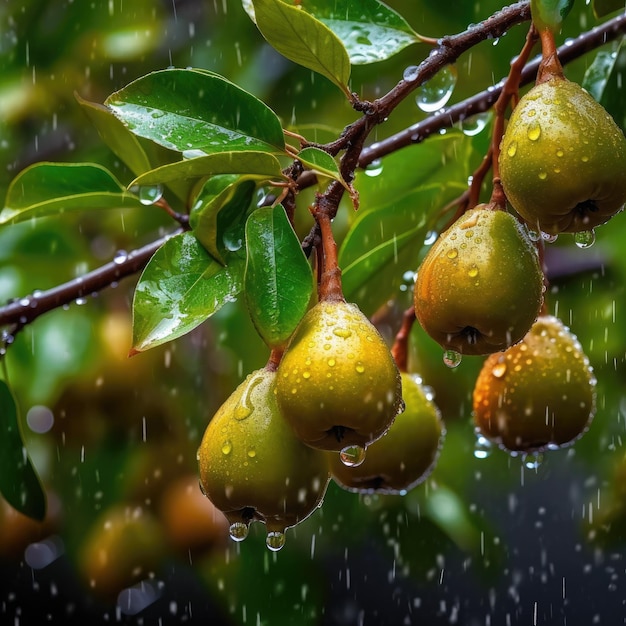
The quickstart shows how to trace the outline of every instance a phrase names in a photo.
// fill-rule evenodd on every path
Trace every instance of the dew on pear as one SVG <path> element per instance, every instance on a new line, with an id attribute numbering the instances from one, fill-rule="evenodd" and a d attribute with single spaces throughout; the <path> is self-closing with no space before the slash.
<path id="1" fill-rule="evenodd" d="M 266 541 L 266 545 L 269 550 L 276 552 L 283 548 L 286 540 L 285 533 L 281 531 L 271 531 L 267 533 Z"/>
<path id="2" fill-rule="evenodd" d="M 229 529 L 229 533 L 230 537 L 233 541 L 240 542 L 246 539 L 248 535 L 249 529 L 248 523 L 240 522 L 235 522 L 230 525 Z"/>
<path id="3" fill-rule="evenodd" d="M 529 126 L 527 133 L 528 139 L 532 141 L 537 141 L 540 137 L 542 132 L 541 127 L 538 123 L 534 123 Z"/>
<path id="4" fill-rule="evenodd" d="M 492 370 L 492 375 L 496 378 L 500 379 L 505 376 L 505 375 L 507 371 L 507 366 L 506 362 L 500 362 L 495 365 Z"/>
<path id="5" fill-rule="evenodd" d="M 164 190 L 162 185 L 158 184 L 159 185 L 148 185 L 140 186 L 137 193 L 139 198 L 140 203 L 146 206 L 152 205 L 156 203 L 162 198 Z"/>
<path id="6" fill-rule="evenodd" d="M 492 444 L 488 439 L 478 432 L 476 435 L 476 441 L 474 447 L 474 457 L 478 459 L 484 459 L 490 456 L 492 452 L 493 448 Z"/>
<path id="7" fill-rule="evenodd" d="M 459 366 L 462 360 L 462 356 L 459 352 L 452 350 L 445 350 L 443 354 L 443 361 L 446 366 L 453 369 Z"/>
<path id="8" fill-rule="evenodd" d="M 356 445 L 344 447 L 339 453 L 341 462 L 348 467 L 355 467 L 360 465 L 364 462 L 366 454 L 366 450 L 363 446 Z"/>
<path id="9" fill-rule="evenodd" d="M 456 67 L 448 65 L 441 70 L 432 78 L 426 82 L 417 90 L 416 101 L 418 107 L 423 111 L 427 113 L 435 112 L 445 106 L 449 100 L 456 84 L 457 76 Z"/>
<path id="10" fill-rule="evenodd" d="M 592 229 L 588 230 L 580 231 L 574 234 L 574 239 L 576 246 L 582 249 L 586 249 L 592 246 L 595 242 L 595 231 Z"/>

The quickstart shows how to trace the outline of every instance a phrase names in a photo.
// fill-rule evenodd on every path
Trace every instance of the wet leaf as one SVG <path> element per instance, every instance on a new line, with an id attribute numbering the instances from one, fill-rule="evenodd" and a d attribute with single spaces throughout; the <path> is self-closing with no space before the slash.
<path id="1" fill-rule="evenodd" d="M 243 150 L 258 150 L 266 152 L 282 152 L 284 148 L 284 138 L 280 122 L 274 112 L 254 96 L 220 76 L 204 70 L 184 69 L 170 69 L 153 72 L 140 78 L 110 96 L 105 103 L 134 134 L 144 137 L 168 148 L 182 152 L 193 150 L 212 152 Z"/>
<path id="2" fill-rule="evenodd" d="M 210 178 L 202 187 L 195 199 L 190 218 L 190 224 L 197 239 L 217 261 L 224 265 L 227 253 L 237 251 L 243 247 L 246 214 L 251 203 L 256 186 L 254 182 L 247 177 L 232 175 L 218 175 Z"/>
<path id="3" fill-rule="evenodd" d="M 129 131 L 127 127 L 113 114 L 111 110 L 103 105 L 87 101 L 75 92 L 75 97 L 86 115 L 95 127 L 104 142 L 129 168 L 135 175 L 139 175 L 151 169 L 151 164 L 137 137 Z"/>
<path id="4" fill-rule="evenodd" d="M 341 181 L 342 179 L 338 166 L 334 158 L 326 152 L 318 148 L 313 147 L 309 147 L 302 150 L 298 153 L 298 158 L 306 168 L 310 169 L 319 174 L 337 180 Z"/>
<path id="5" fill-rule="evenodd" d="M 350 76 L 350 61 L 347 51 L 339 38 L 324 24 L 299 8 L 285 3 L 280 0 L 252 0 L 257 27 L 268 43 L 289 60 L 321 74 L 333 82 L 350 98 L 350 92 L 347 86 Z"/>
<path id="6" fill-rule="evenodd" d="M 626 47 L 623 40 L 617 51 L 613 52 L 602 51 L 597 54 L 593 62 L 587 70 L 584 77 L 583 86 L 608 112 L 622 129 L 626 132 L 626 96 L 624 92 L 623 85 L 626 63 Z"/>
<path id="7" fill-rule="evenodd" d="M 33 165 L 23 170 L 12 182 L 8 190 L 4 208 L 0 212 L 0 224 L 14 223 L 35 217 L 40 217 L 68 211 L 86 210 L 142 206 L 137 197 L 127 192 L 125 187 L 105 168 L 97 164 L 87 163 L 72 164 L 41 162 Z"/>
<path id="8" fill-rule="evenodd" d="M 178 338 L 195 328 L 227 303 L 234 301 L 241 290 L 245 263 L 241 257 L 229 254 L 227 266 L 223 266 L 209 255 L 192 233 L 183 233 L 168 240 L 154 255 L 144 270 L 136 287 L 133 305 L 133 346 L 131 353 L 140 352 Z"/>
<path id="9" fill-rule="evenodd" d="M 255 151 L 248 151 L 232 152 L 211 153 L 210 155 L 201 156 L 162 166 L 138 176 L 130 185 L 140 185 L 166 183 L 175 180 L 197 178 L 222 174 L 245 174 L 260 180 L 279 179 L 284 178 L 279 161 L 273 154 Z"/>
<path id="10" fill-rule="evenodd" d="M 539 30 L 548 29 L 556 33 L 561 29 L 562 22 L 573 7 L 574 0 L 531 0 L 531 12 L 534 24 Z"/>
<path id="11" fill-rule="evenodd" d="M 0 380 L 0 491 L 9 504 L 14 508 L 25 515 L 38 520 L 43 520 L 46 512 L 46 498 L 39 478 L 25 448 L 20 427 L 18 409 L 15 400 L 9 387 L 5 381 Z"/>
<path id="12" fill-rule="evenodd" d="M 624 9 L 624 0 L 592 0 L 592 4 L 594 13 L 597 18 L 603 17 L 608 14 L 616 11 Z"/>
<path id="13" fill-rule="evenodd" d="M 271 208 L 262 208 L 253 212 L 246 223 L 246 237 L 247 259 L 245 278 L 245 290 L 246 300 L 251 317 L 258 332 L 269 347 L 276 347 L 285 343 L 308 308 L 313 288 L 313 280 L 311 268 L 302 250 L 301 245 L 281 205 Z"/>
<path id="14" fill-rule="evenodd" d="M 407 46 L 419 41 L 418 36 L 401 15 L 378 0 L 339 0 L 331 2 L 324 0 L 314 0 L 303 3 L 303 9 L 328 26 L 342 42 L 346 49 L 352 64 L 366 64 L 384 60 L 394 55 Z"/>

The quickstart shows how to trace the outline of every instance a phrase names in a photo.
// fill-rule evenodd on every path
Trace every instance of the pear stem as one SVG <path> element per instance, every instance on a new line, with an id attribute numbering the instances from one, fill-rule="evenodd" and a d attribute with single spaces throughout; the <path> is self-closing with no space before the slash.
<path id="1" fill-rule="evenodd" d="M 415 314 L 415 307 L 412 306 L 404 311 L 401 327 L 395 337 L 394 343 L 391 349 L 391 353 L 400 372 L 408 372 L 408 342 L 413 325 L 416 319 Z"/>
<path id="2" fill-rule="evenodd" d="M 327 196 L 320 194 L 312 211 L 319 227 L 321 240 L 321 246 L 323 253 L 323 264 L 319 288 L 319 297 L 320 301 L 332 302 L 346 302 L 343 294 L 341 276 L 341 270 L 338 264 L 337 245 L 332 231 L 331 220 L 331 212 L 336 212 L 332 206 L 327 207 Z"/>
<path id="3" fill-rule="evenodd" d="M 556 78 L 565 79 L 562 66 L 558 57 L 556 45 L 553 32 L 550 29 L 546 28 L 540 31 L 539 35 L 541 40 L 542 52 L 542 60 L 539 66 L 535 84 L 538 85 L 552 79 Z"/>
<path id="4" fill-rule="evenodd" d="M 265 369 L 272 372 L 276 371 L 281 360 L 284 352 L 284 347 L 276 347 L 272 349 L 268 360 L 266 364 Z"/>

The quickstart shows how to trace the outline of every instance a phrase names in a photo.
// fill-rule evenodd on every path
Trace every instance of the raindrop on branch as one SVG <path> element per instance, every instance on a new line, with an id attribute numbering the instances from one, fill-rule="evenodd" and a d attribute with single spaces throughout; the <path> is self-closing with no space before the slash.
<path id="1" fill-rule="evenodd" d="M 440 109 L 446 105 L 452 95 L 457 79 L 457 72 L 455 67 L 449 65 L 440 70 L 436 75 L 426 82 L 417 90 L 416 101 L 418 107 L 423 111 L 428 113 L 432 113 Z"/>

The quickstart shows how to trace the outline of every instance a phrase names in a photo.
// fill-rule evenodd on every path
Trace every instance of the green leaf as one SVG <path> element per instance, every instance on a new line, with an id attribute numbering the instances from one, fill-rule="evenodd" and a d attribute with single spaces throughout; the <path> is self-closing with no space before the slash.
<path id="1" fill-rule="evenodd" d="M 235 301 L 242 287 L 245 264 L 243 259 L 234 255 L 229 256 L 227 266 L 223 266 L 210 256 L 192 233 L 183 233 L 169 239 L 154 255 L 142 273 L 136 288 L 133 303 L 133 346 L 131 353 L 137 353 L 173 340 L 191 331 L 229 302 Z"/>
<path id="2" fill-rule="evenodd" d="M 197 178 L 222 174 L 244 174 L 259 180 L 279 179 L 284 178 L 279 161 L 274 155 L 268 153 L 256 151 L 244 151 L 232 152 L 218 152 L 205 156 L 200 156 L 163 166 L 145 173 L 135 179 L 130 185 L 147 185 L 165 183 L 175 180 Z"/>
<path id="3" fill-rule="evenodd" d="M 335 84 L 350 98 L 351 94 L 347 86 L 350 76 L 350 61 L 347 51 L 339 38 L 324 24 L 299 8 L 285 3 L 280 0 L 252 0 L 257 27 L 271 46 L 288 59 L 326 77 Z"/>
<path id="4" fill-rule="evenodd" d="M 281 346 L 288 340 L 308 307 L 313 289 L 313 278 L 311 268 L 304 254 L 300 243 L 281 205 L 271 208 L 262 208 L 253 212 L 246 222 L 246 237 L 247 259 L 244 283 L 246 300 L 251 317 L 259 334 L 270 348 Z"/>
<path id="5" fill-rule="evenodd" d="M 243 245 L 246 213 L 251 203 L 256 186 L 254 182 L 247 177 L 232 175 L 219 175 L 212 177 L 205 183 L 196 197 L 190 216 L 190 224 L 197 239 L 215 259 L 224 265 L 226 253 L 240 249 Z"/>
<path id="6" fill-rule="evenodd" d="M 25 515 L 38 520 L 43 520 L 46 512 L 46 500 L 42 485 L 24 446 L 20 427 L 18 409 L 10 389 L 5 381 L 0 380 L 0 491 L 8 503 L 14 508 Z"/>
<path id="7" fill-rule="evenodd" d="M 593 0 L 592 4 L 594 13 L 597 18 L 603 17 L 608 14 L 620 10 L 624 10 L 625 5 L 624 0 Z"/>
<path id="8" fill-rule="evenodd" d="M 74 164 L 41 162 L 33 165 L 23 170 L 12 182 L 8 190 L 4 208 L 0 212 L 0 224 L 13 223 L 32 218 L 70 211 L 142 206 L 138 198 L 127 192 L 125 187 L 105 168 L 97 164 L 87 163 Z"/>
<path id="9" fill-rule="evenodd" d="M 352 64 L 366 64 L 381 61 L 391 57 L 409 45 L 419 42 L 419 37 L 401 15 L 383 3 L 376 0 L 308 0 L 302 4 L 303 9 L 328 26 L 339 38 L 345 46 Z"/>
<path id="10" fill-rule="evenodd" d="M 138 175 L 150 170 L 152 166 L 137 137 L 129 131 L 127 127 L 113 114 L 111 110 L 103 105 L 87 101 L 75 92 L 75 97 L 88 118 L 96 128 L 101 138 L 114 154 L 124 162 L 134 174 Z"/>
<path id="11" fill-rule="evenodd" d="M 341 181 L 342 179 L 338 166 L 334 158 L 329 154 L 323 150 L 313 147 L 308 147 L 299 152 L 297 158 L 306 168 L 311 170 L 320 175 L 336 180 Z"/>
<path id="12" fill-rule="evenodd" d="M 560 31 L 562 23 L 565 18 L 572 8 L 575 0 L 531 0 L 531 11 L 533 22 L 538 30 L 548 29 L 555 33 Z"/>
<path id="13" fill-rule="evenodd" d="M 597 54 L 593 62 L 586 71 L 582 85 L 607 111 L 615 120 L 622 130 L 626 132 L 626 94 L 623 89 L 624 69 L 626 65 L 626 46 L 623 38 L 617 51 L 612 52 L 602 51 Z"/>
<path id="14" fill-rule="evenodd" d="M 211 152 L 243 150 L 258 150 L 266 152 L 283 152 L 285 147 L 282 127 L 276 114 L 257 98 L 217 74 L 193 69 L 169 69 L 151 73 L 140 78 L 110 96 L 105 103 L 133 133 L 166 147 L 181 152 L 196 150 Z"/>

